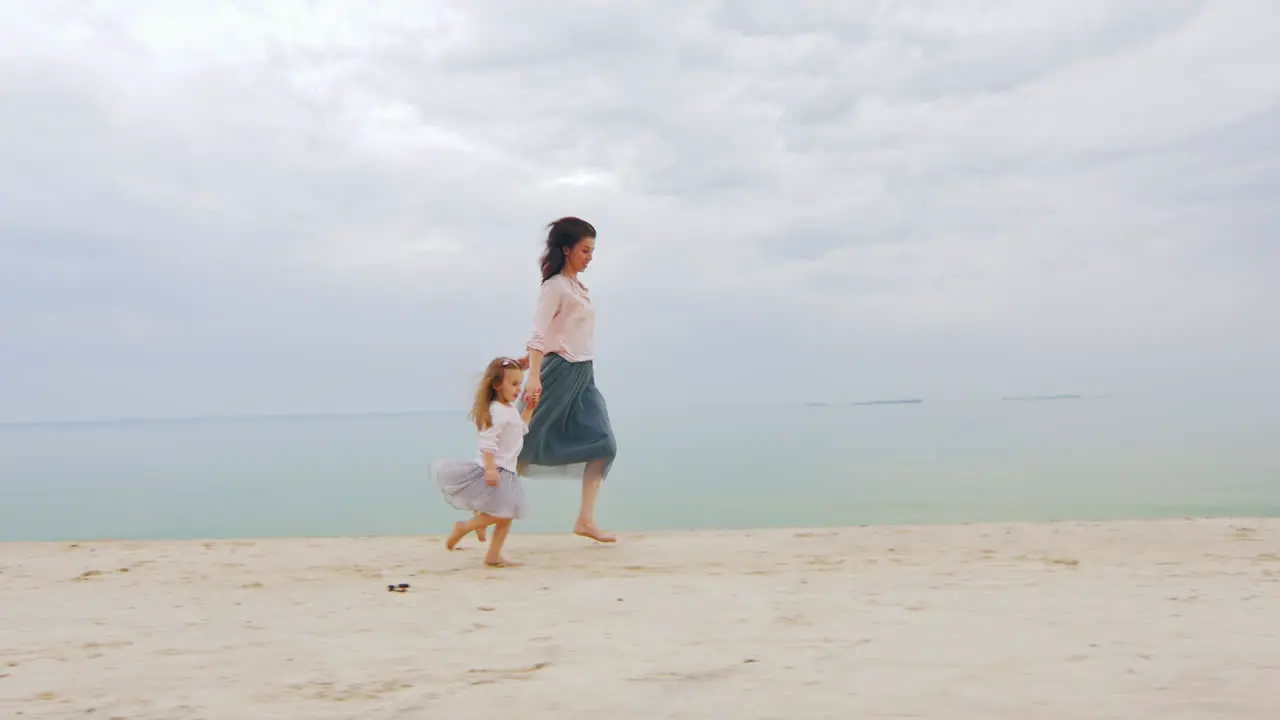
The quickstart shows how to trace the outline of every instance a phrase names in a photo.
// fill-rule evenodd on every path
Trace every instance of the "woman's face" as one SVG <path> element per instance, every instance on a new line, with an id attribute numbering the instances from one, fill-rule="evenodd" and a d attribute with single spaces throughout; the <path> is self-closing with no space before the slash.
<path id="1" fill-rule="evenodd" d="M 591 261 L 594 248 L 595 238 L 589 237 L 580 241 L 571 248 L 566 251 L 566 264 L 573 272 L 577 273 L 584 272 Z"/>

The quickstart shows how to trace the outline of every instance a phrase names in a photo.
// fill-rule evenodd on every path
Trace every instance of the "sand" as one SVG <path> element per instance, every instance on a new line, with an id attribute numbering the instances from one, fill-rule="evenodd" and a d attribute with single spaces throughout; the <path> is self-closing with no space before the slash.
<path id="1" fill-rule="evenodd" d="M 452 554 L 434 537 L 312 540 L 0 544 L 0 718 L 204 718 L 229 720 L 339 718 L 883 718 L 1082 718 L 1280 718 L 1280 520 L 1180 520 L 1107 523 L 895 527 L 626 535 L 617 546 L 597 546 L 570 536 L 512 534 L 508 554 L 529 564 L 516 569 L 485 569 L 473 538 Z M 411 583 L 408 593 L 388 593 L 387 583 Z"/>

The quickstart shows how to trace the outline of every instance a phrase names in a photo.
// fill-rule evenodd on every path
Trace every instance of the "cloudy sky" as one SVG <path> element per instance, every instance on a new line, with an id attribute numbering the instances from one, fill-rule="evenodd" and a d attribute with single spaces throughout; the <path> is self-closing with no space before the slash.
<path id="1" fill-rule="evenodd" d="M 1134 392 L 1274 386 L 1280 350 L 1280 6 L 1271 0 L 587 1 L 282 0 L 43 2 L 0 1 L 0 420 L 459 406 L 489 356 L 519 353 L 528 334 L 542 226 L 559 215 L 580 214 L 599 228 L 597 259 L 586 278 L 600 309 L 598 377 L 612 404 L 991 396 L 1047 392 Z"/>

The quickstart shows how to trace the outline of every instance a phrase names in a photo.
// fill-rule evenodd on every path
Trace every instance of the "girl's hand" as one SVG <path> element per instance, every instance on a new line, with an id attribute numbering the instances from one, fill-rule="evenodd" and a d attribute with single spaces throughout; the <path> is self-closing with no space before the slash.
<path id="1" fill-rule="evenodd" d="M 527 370 L 529 366 L 529 355 L 527 353 L 515 361 L 522 370 Z"/>
<path id="2" fill-rule="evenodd" d="M 521 413 L 521 418 L 526 426 L 532 422 L 532 417 L 537 404 L 529 398 L 525 396 L 523 407 Z"/>
<path id="3" fill-rule="evenodd" d="M 491 469 L 486 469 L 485 474 L 485 481 L 488 486 L 493 487 L 498 487 L 500 476 L 498 471 L 495 467 Z"/>
<path id="4" fill-rule="evenodd" d="M 530 377 L 526 382 L 524 390 L 526 401 L 535 406 L 540 400 L 542 389 L 540 378 L 536 377 Z"/>

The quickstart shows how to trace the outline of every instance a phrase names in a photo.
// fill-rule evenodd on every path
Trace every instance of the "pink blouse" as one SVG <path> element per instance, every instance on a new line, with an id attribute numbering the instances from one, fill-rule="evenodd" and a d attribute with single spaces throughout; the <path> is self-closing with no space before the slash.
<path id="1" fill-rule="evenodd" d="M 594 359 L 594 336 L 595 314 L 587 289 L 580 281 L 556 274 L 542 285 L 534 317 L 533 332 L 526 349 L 541 351 L 545 354 L 556 353 L 571 362 L 580 362 Z"/>

